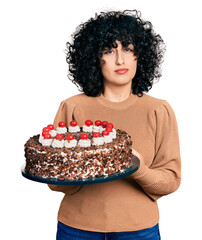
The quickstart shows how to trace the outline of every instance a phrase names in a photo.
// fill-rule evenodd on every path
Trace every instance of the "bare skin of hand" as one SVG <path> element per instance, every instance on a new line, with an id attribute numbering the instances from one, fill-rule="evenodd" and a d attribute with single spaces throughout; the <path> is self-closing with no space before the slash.
<path id="1" fill-rule="evenodd" d="M 132 147 L 132 154 L 138 157 L 139 159 L 142 158 L 142 155 L 134 149 Z"/>
<path id="2" fill-rule="evenodd" d="M 136 156 L 138 159 L 138 163 L 140 166 L 141 162 L 141 159 L 142 161 L 143 157 L 139 152 L 132 148 L 132 154 Z"/>

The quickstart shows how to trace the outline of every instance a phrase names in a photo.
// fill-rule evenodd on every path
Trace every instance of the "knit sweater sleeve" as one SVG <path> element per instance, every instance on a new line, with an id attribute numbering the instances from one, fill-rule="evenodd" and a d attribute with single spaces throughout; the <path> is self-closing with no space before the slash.
<path id="1" fill-rule="evenodd" d="M 54 125 L 55 129 L 57 127 L 59 122 L 62 121 L 66 123 L 66 127 L 70 122 L 72 119 L 73 121 L 73 111 L 74 113 L 75 106 L 69 103 L 68 100 L 63 100 L 65 101 L 62 101 L 56 114 L 53 125 Z M 48 186 L 51 190 L 56 191 L 62 192 L 66 194 L 72 194 L 77 191 L 80 187 L 81 186 L 75 185 L 64 185 L 66 186 L 60 185 L 56 185 L 48 184 Z"/>
<path id="2" fill-rule="evenodd" d="M 137 172 L 131 175 L 133 178 L 153 200 L 156 200 L 163 196 L 173 192 L 178 189 L 181 181 L 181 163 L 179 142 L 178 129 L 175 115 L 173 110 L 167 102 L 163 100 L 161 105 L 157 108 L 149 112 L 148 117 L 149 123 L 154 133 L 155 143 L 155 154 L 151 165 L 147 166 L 144 162 L 144 156 L 140 156 L 140 166 Z"/>

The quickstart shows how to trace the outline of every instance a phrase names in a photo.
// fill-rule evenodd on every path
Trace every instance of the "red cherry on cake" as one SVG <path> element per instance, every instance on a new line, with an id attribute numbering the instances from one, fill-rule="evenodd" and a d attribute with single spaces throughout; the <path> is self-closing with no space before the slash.
<path id="1" fill-rule="evenodd" d="M 43 132 L 49 132 L 51 130 L 47 127 L 44 127 L 42 131 Z"/>
<path id="2" fill-rule="evenodd" d="M 105 128 L 107 127 L 105 126 L 109 123 L 107 121 L 103 121 L 102 123 L 102 127 Z"/>
<path id="3" fill-rule="evenodd" d="M 65 122 L 61 122 L 63 121 L 59 122 L 59 127 L 65 127 L 66 126 Z"/>
<path id="4" fill-rule="evenodd" d="M 49 133 L 44 135 L 44 139 L 51 139 L 51 135 Z"/>
<path id="5" fill-rule="evenodd" d="M 100 126 L 102 122 L 100 120 L 96 120 L 95 123 L 96 126 Z"/>
<path id="6" fill-rule="evenodd" d="M 49 131 L 43 131 L 42 134 L 43 138 L 46 134 L 49 134 Z"/>
<path id="7" fill-rule="evenodd" d="M 86 120 L 85 123 L 85 125 L 89 127 L 90 126 L 94 123 L 90 120 Z"/>
<path id="8" fill-rule="evenodd" d="M 57 134 L 55 137 L 56 140 L 62 141 L 63 139 L 63 135 L 61 134 Z"/>
<path id="9" fill-rule="evenodd" d="M 53 124 L 50 124 L 46 127 L 50 130 L 54 130 L 54 128 Z"/>
<path id="10" fill-rule="evenodd" d="M 68 134 L 66 137 L 67 140 L 73 140 L 74 139 L 74 135 L 72 134 Z"/>
<path id="11" fill-rule="evenodd" d="M 73 120 L 70 122 L 71 127 L 72 126 L 73 127 L 77 126 L 77 121 Z"/>
<path id="12" fill-rule="evenodd" d="M 109 132 L 105 130 L 103 131 L 102 132 L 102 136 L 105 136 L 109 135 Z"/>
<path id="13" fill-rule="evenodd" d="M 113 124 L 111 123 L 109 123 L 105 126 L 108 127 L 109 127 L 113 129 Z"/>
<path id="14" fill-rule="evenodd" d="M 42 131 L 42 135 L 44 138 L 45 134 L 49 134 L 50 129 L 46 127 L 44 127 Z"/>
<path id="15" fill-rule="evenodd" d="M 80 140 L 81 139 L 85 140 L 88 139 L 88 134 L 84 133 L 83 132 L 80 136 Z"/>
<path id="16" fill-rule="evenodd" d="M 100 137 L 100 133 L 98 132 L 93 132 L 93 137 L 95 138 Z"/>
<path id="17" fill-rule="evenodd" d="M 110 127 L 106 127 L 106 129 L 105 130 L 109 132 L 112 132 L 112 128 Z"/>

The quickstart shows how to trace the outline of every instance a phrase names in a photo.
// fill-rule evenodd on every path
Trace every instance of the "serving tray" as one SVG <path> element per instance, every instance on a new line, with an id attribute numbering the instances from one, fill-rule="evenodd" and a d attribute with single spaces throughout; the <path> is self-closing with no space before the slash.
<path id="1" fill-rule="evenodd" d="M 132 161 L 133 161 L 132 165 L 126 169 L 122 172 L 115 173 L 107 176 L 98 177 L 90 178 L 86 178 L 77 180 L 71 179 L 66 179 L 62 180 L 54 178 L 44 178 L 40 176 L 32 174 L 25 170 L 25 164 L 23 165 L 21 170 L 22 176 L 30 180 L 31 180 L 42 183 L 57 185 L 87 185 L 101 183 L 112 181 L 127 177 L 138 170 L 140 162 L 138 158 L 134 155 L 132 157 Z"/>

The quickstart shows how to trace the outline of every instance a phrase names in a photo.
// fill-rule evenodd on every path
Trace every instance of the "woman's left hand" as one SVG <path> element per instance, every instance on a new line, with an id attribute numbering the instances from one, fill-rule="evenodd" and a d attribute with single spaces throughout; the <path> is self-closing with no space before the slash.
<path id="1" fill-rule="evenodd" d="M 142 158 L 142 155 L 134 149 L 132 147 L 132 154 L 136 156 L 140 159 Z"/>

